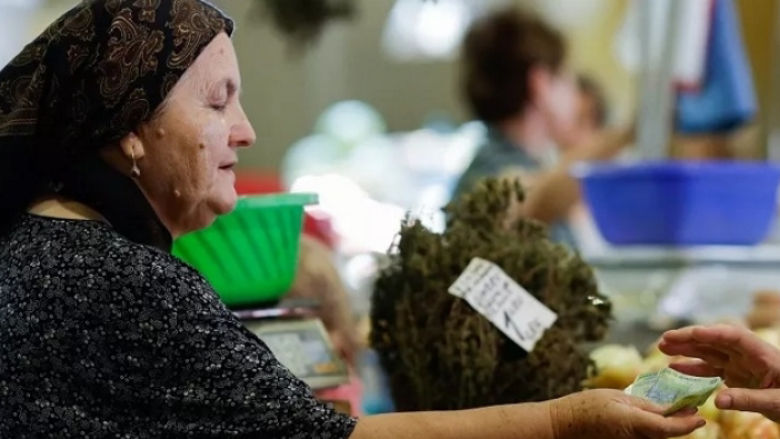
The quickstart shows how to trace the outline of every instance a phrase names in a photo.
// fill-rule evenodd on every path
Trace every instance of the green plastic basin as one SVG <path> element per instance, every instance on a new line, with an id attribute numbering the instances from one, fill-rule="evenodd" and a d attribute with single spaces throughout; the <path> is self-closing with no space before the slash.
<path id="1" fill-rule="evenodd" d="M 285 193 L 240 198 L 234 211 L 220 217 L 210 227 L 182 236 L 173 243 L 173 254 L 196 269 L 209 281 L 227 306 L 242 306 L 278 300 L 291 286 L 295 276 L 300 238 L 303 222 L 304 206 L 317 203 L 317 194 Z"/>

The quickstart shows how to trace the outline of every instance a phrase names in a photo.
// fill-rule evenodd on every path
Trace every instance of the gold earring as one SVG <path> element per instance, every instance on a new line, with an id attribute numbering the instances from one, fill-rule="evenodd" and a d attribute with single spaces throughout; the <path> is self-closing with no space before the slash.
<path id="1" fill-rule="evenodd" d="M 130 170 L 130 175 L 131 177 L 136 179 L 140 177 L 140 169 L 138 168 L 134 152 L 135 151 L 131 151 L 131 154 L 132 166 Z"/>

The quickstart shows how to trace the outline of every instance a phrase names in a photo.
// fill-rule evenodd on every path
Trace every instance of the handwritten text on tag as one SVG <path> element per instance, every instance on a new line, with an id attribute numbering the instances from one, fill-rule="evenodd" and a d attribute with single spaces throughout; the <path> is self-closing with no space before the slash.
<path id="1" fill-rule="evenodd" d="M 557 319 L 557 315 L 543 304 L 506 274 L 501 268 L 489 261 L 475 257 L 449 289 L 450 293 L 465 300 L 478 312 L 487 318 L 508 337 L 528 352 L 532 352 L 534 347 L 544 334 L 545 330 L 552 326 Z"/>

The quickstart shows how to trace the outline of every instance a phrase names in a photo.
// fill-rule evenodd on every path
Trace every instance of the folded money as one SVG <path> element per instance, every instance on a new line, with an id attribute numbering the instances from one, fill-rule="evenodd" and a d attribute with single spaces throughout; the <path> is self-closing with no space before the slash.
<path id="1" fill-rule="evenodd" d="M 666 367 L 659 372 L 642 374 L 625 390 L 626 394 L 647 399 L 659 405 L 668 407 L 663 414 L 668 415 L 685 408 L 694 408 L 704 404 L 710 395 L 721 386 L 722 380 L 718 377 L 699 377 L 687 375 Z"/>

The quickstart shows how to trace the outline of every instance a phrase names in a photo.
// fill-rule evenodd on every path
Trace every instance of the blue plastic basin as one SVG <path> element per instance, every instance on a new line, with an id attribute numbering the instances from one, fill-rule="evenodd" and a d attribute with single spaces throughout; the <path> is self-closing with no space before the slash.
<path id="1" fill-rule="evenodd" d="M 608 242 L 619 245 L 638 244 L 667 245 L 704 245 L 708 244 L 749 245 L 756 244 L 765 238 L 771 226 L 776 210 L 778 184 L 780 180 L 780 166 L 763 162 L 681 162 L 667 161 L 627 164 L 605 163 L 585 163 L 576 165 L 572 171 L 581 181 L 585 199 L 591 210 L 598 228 Z"/>

